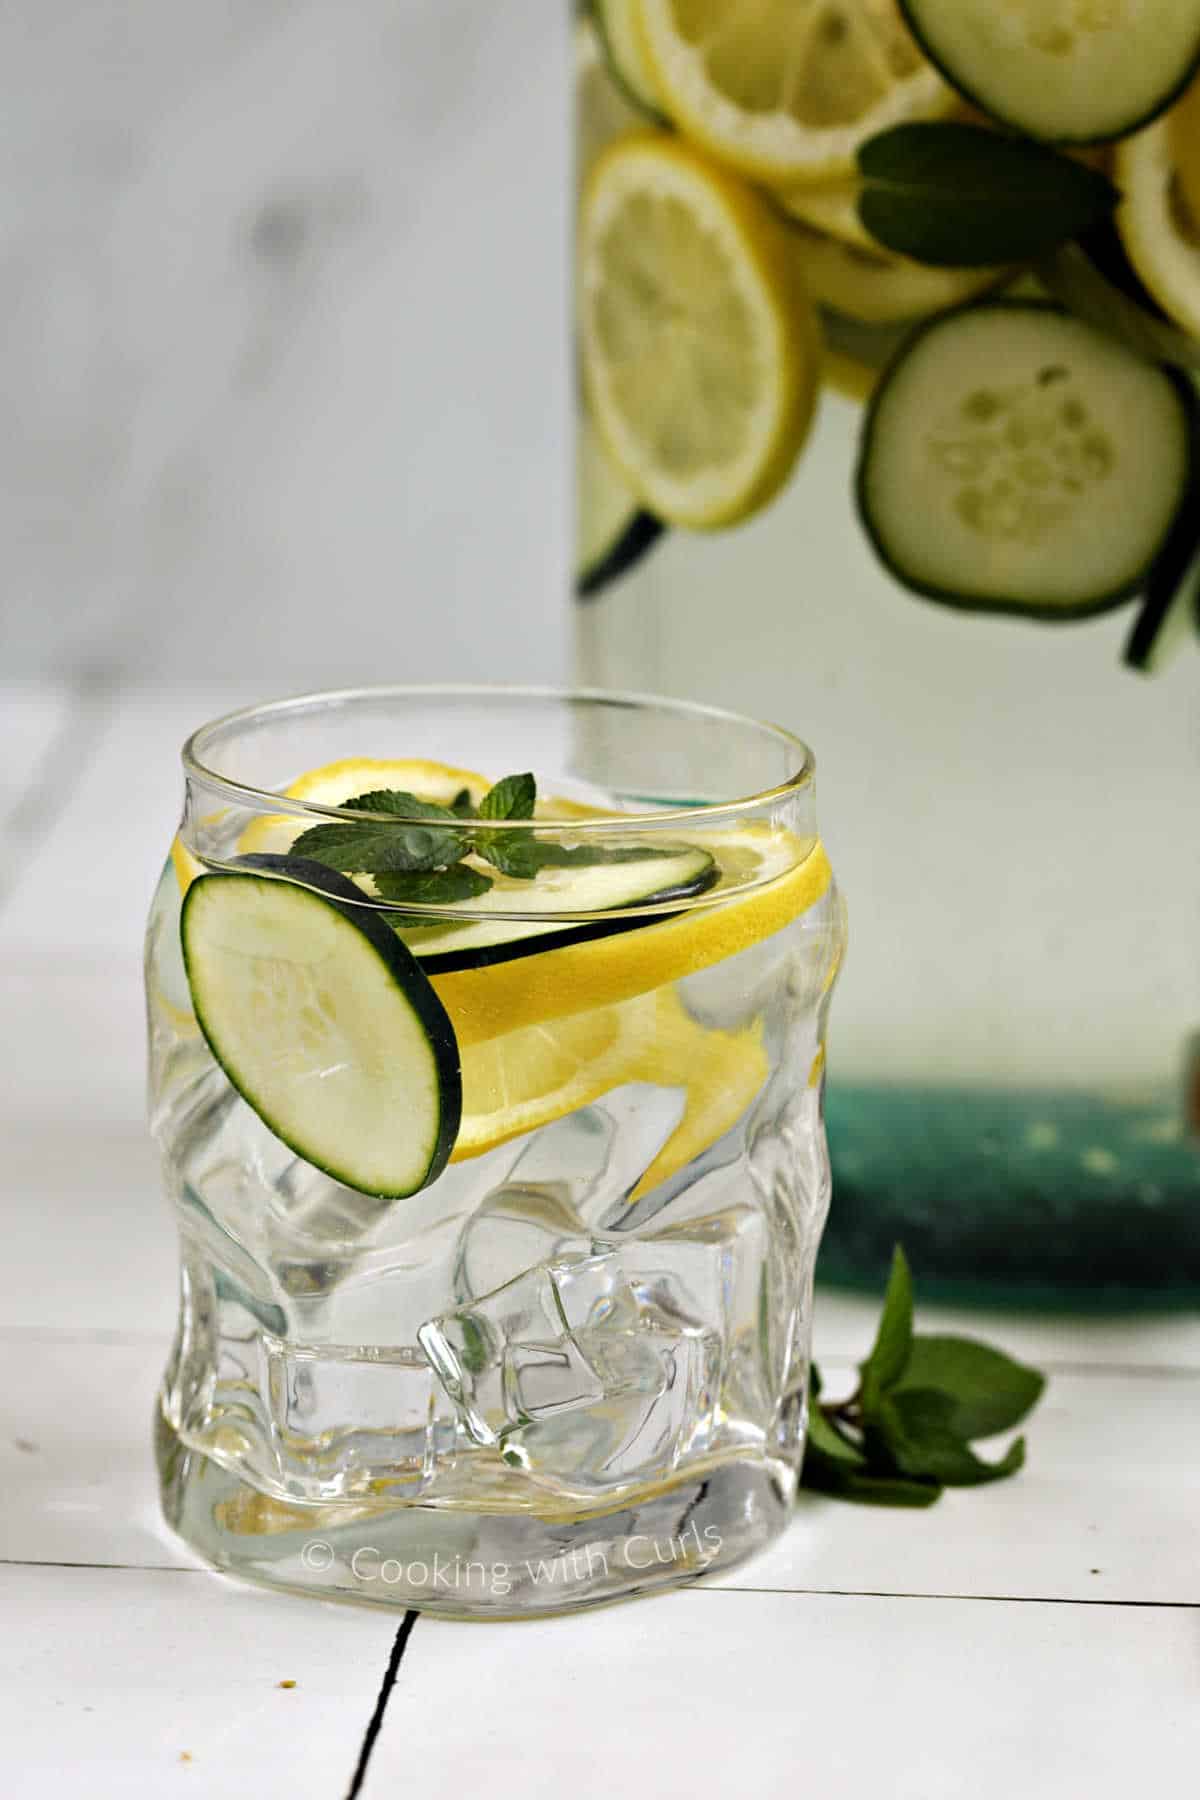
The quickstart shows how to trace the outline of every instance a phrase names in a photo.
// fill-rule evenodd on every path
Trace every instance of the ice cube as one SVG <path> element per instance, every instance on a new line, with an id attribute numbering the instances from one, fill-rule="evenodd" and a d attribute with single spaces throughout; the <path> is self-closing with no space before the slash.
<path id="1" fill-rule="evenodd" d="M 689 1323 L 678 1329 L 655 1301 L 645 1304 L 625 1274 L 620 1253 L 560 1257 L 532 1268 L 493 1292 L 422 1326 L 417 1337 L 468 1433 L 478 1444 L 494 1448 L 540 1483 L 573 1493 L 589 1493 L 671 1471 L 694 1438 L 698 1416 L 710 1405 L 709 1377 L 714 1355 L 712 1334 Z"/>
<path id="2" fill-rule="evenodd" d="M 765 1321 L 768 1301 L 770 1226 L 760 1210 L 743 1204 L 729 1203 L 642 1236 L 593 1236 L 563 1246 L 566 1253 L 604 1255 L 614 1258 L 636 1301 L 643 1325 L 701 1340 L 704 1353 L 695 1373 L 703 1391 L 688 1449 L 698 1451 L 705 1432 L 719 1430 L 722 1417 L 734 1417 L 766 1432 L 772 1415 L 774 1362 Z M 723 1171 L 715 1171 L 698 1184 L 692 1197 L 698 1201 L 728 1200 L 731 1186 Z"/>
<path id="3" fill-rule="evenodd" d="M 554 1258 L 564 1241 L 578 1238 L 584 1227 L 561 1184 L 511 1182 L 500 1187 L 464 1222 L 459 1236 L 454 1276 L 454 1298 L 462 1303 L 491 1292 L 510 1281 L 526 1270 Z"/>
<path id="4" fill-rule="evenodd" d="M 629 1082 L 606 1093 L 602 1099 L 540 1129 L 527 1140 L 509 1174 L 512 1181 L 525 1186 L 553 1186 L 579 1215 L 591 1223 L 615 1205 L 620 1207 L 683 1118 L 687 1098 L 682 1087 L 664 1087 L 653 1083 Z"/>
<path id="5" fill-rule="evenodd" d="M 452 1459 L 456 1429 L 455 1414 L 422 1354 L 415 1348 L 370 1350 L 336 1345 L 314 1347 L 292 1344 L 264 1332 L 260 1334 L 263 1391 L 276 1482 L 291 1496 L 320 1501 L 384 1491 L 411 1501 L 421 1494 Z"/>
<path id="6" fill-rule="evenodd" d="M 559 1410 L 532 1425 L 505 1435 L 503 1457 L 541 1483 L 588 1493 L 669 1473 L 696 1439 L 698 1421 L 705 1415 L 707 1345 L 702 1337 L 644 1328 L 622 1335 L 581 1332 L 578 1345 L 602 1382 L 600 1395 L 588 1405 Z"/>
<path id="7" fill-rule="evenodd" d="M 455 1297 L 462 1303 L 495 1290 L 525 1270 L 558 1258 L 565 1243 L 577 1244 L 602 1215 L 627 1211 L 626 1198 L 680 1121 L 685 1101 L 681 1090 L 662 1090 L 650 1084 L 631 1083 L 605 1096 L 604 1101 L 551 1124 L 530 1139 L 503 1182 L 464 1220 L 455 1272 Z"/>

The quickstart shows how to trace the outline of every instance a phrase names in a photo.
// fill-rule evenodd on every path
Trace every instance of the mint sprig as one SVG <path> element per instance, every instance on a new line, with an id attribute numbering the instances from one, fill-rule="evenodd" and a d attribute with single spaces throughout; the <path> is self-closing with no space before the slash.
<path id="1" fill-rule="evenodd" d="M 394 871 L 427 871 L 455 864 L 468 848 L 469 839 L 462 822 L 452 811 L 400 790 L 374 790 L 343 803 L 356 811 L 378 814 L 376 820 L 340 821 L 312 827 L 298 835 L 290 853 L 315 860 L 342 872 L 379 874 Z M 428 826 L 411 822 L 428 819 Z"/>
<path id="2" fill-rule="evenodd" d="M 376 790 L 342 802 L 347 808 L 376 816 L 361 820 L 341 820 L 308 828 L 294 841 L 292 852 L 348 874 L 371 874 L 383 900 L 410 906 L 451 905 L 478 897 L 492 886 L 492 877 L 462 858 L 472 855 L 507 877 L 531 881 L 545 867 L 587 866 L 603 862 L 638 860 L 658 853 L 649 847 L 592 845 L 568 846 L 541 838 L 532 830 L 512 829 L 511 822 L 533 819 L 537 795 L 534 774 L 525 772 L 503 777 L 474 806 L 468 789 L 461 789 L 447 808 L 401 790 Z M 406 918 L 405 924 L 440 923 L 436 917 Z M 490 829 L 488 822 L 510 821 L 504 830 Z"/>
<path id="3" fill-rule="evenodd" d="M 946 1334 L 916 1334 L 913 1328 L 913 1287 L 904 1250 L 897 1245 L 874 1346 L 860 1367 L 858 1389 L 840 1404 L 823 1401 L 819 1370 L 812 1368 L 808 1436 L 801 1481 L 809 1489 L 852 1501 L 885 1505 L 928 1506 L 948 1487 L 977 1485 L 1013 1475 L 1024 1463 L 1025 1439 L 1018 1437 L 995 1463 L 979 1457 L 970 1441 L 1013 1428 L 1029 1413 L 1045 1389 L 1044 1375 L 977 1340 Z"/>

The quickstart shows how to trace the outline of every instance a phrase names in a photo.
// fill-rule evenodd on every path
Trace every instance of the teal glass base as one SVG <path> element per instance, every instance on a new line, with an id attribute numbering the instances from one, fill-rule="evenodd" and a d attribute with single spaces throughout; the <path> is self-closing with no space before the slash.
<path id="1" fill-rule="evenodd" d="M 1058 1306 L 1101 1310 L 1191 1306 L 1200 1303 L 1200 1141 L 1185 1135 L 1177 1104 L 1131 1106 L 1077 1093 L 1014 1092 L 843 1085 L 832 1079 L 825 1100 L 834 1177 L 833 1202 L 818 1264 L 818 1278 L 836 1285 L 881 1289 L 895 1242 L 905 1245 L 922 1298 L 973 1303 Z"/>

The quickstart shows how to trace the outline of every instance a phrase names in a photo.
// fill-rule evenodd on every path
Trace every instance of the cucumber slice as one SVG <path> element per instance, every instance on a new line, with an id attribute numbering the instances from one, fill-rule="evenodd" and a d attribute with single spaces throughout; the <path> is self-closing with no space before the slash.
<path id="1" fill-rule="evenodd" d="M 662 522 L 640 505 L 614 468 L 589 419 L 581 413 L 576 456 L 576 508 L 577 566 L 575 589 L 578 599 L 590 598 L 617 579 L 644 556 L 665 530 Z"/>
<path id="2" fill-rule="evenodd" d="M 408 1196 L 432 1182 L 447 1163 L 462 1117 L 459 1049 L 450 1019 L 418 963 L 349 879 L 307 859 L 261 854 L 240 858 L 237 869 L 203 874 L 192 882 L 183 903 L 180 928 L 186 972 L 198 1023 L 214 1056 L 238 1092 L 276 1136 L 307 1161 L 356 1191 L 387 1198 Z"/>
<path id="3" fill-rule="evenodd" d="M 1093 328 L 1050 305 L 1002 299 L 942 315 L 911 335 L 870 400 L 856 478 L 859 514 L 879 556 L 902 584 L 937 601 L 968 610 L 1007 612 L 1053 621 L 1082 617 L 1112 607 L 1138 590 L 1185 504 L 1196 463 L 1195 395 L 1184 378 L 1144 361 Z"/>
<path id="4" fill-rule="evenodd" d="M 544 869 L 533 882 L 498 883 L 471 904 L 475 912 L 495 915 L 431 928 L 397 927 L 428 973 L 438 974 L 480 967 L 558 948 L 569 942 L 609 935 L 651 923 L 660 915 L 647 915 L 635 909 L 690 899 L 713 887 L 720 874 L 710 853 L 696 846 L 675 846 L 636 860 Z M 513 917 L 521 912 L 561 913 L 562 921 Z M 630 908 L 630 917 L 578 917 L 592 913 L 611 914 Z"/>
<path id="5" fill-rule="evenodd" d="M 994 118 L 1032 136 L 1063 143 L 1091 143 L 1128 135 L 1162 112 L 1184 88 L 1200 61 L 1200 0 L 1141 0 L 1137 6 L 1059 6 L 1036 0 L 900 0 L 905 20 L 930 59 L 961 94 Z"/>

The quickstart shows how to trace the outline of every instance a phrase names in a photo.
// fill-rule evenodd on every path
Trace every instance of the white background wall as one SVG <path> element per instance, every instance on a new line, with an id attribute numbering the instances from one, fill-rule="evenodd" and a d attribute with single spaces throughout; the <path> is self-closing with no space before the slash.
<path id="1" fill-rule="evenodd" d="M 313 682 L 434 676 L 552 678 L 565 667 L 567 495 L 567 9 L 549 0 L 205 0 L 38 0 L 0 13 L 0 546 L 0 674 L 102 672 L 192 679 L 246 672 L 266 694 Z"/>

